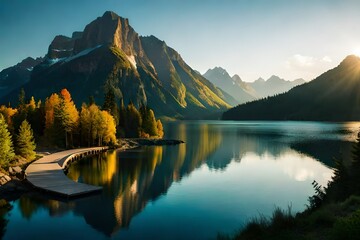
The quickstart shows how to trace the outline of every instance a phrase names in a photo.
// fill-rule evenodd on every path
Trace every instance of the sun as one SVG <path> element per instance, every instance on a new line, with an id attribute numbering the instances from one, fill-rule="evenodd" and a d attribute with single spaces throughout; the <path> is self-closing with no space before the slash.
<path id="1" fill-rule="evenodd" d="M 353 54 L 359 57 L 360 57 L 360 47 L 358 47 L 353 50 Z"/>

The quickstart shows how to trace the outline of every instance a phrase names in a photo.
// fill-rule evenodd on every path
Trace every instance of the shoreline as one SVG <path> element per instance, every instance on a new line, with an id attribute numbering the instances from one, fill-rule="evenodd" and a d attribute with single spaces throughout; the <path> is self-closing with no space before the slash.
<path id="1" fill-rule="evenodd" d="M 21 165 L 21 170 L 15 173 L 7 172 L 6 176 L 10 178 L 10 180 L 0 186 L 0 199 L 3 199 L 7 201 L 12 201 L 16 200 L 21 197 L 23 193 L 38 192 L 43 193 L 29 183 L 24 174 L 25 170 L 32 162 Z M 131 138 L 124 139 L 118 139 L 119 144 L 115 145 L 114 148 L 109 148 L 108 150 L 124 151 L 135 148 L 143 146 L 154 146 L 175 145 L 180 144 L 185 142 L 181 140 L 167 139 L 159 139 Z M 34 161 L 58 152 L 64 151 L 64 149 L 52 149 L 40 148 L 36 155 L 42 156 Z M 10 169 L 20 168 L 20 166 L 12 166 L 8 168 Z"/>

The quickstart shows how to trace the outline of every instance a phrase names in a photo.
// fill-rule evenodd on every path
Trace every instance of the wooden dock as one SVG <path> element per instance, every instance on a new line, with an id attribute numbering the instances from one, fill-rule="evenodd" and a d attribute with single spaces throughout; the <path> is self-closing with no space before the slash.
<path id="1" fill-rule="evenodd" d="M 86 156 L 100 153 L 107 150 L 107 147 L 95 147 L 93 148 L 87 148 L 67 150 L 48 155 L 30 164 L 25 171 L 26 179 L 34 186 L 40 189 L 57 194 L 67 197 L 73 197 L 102 190 L 102 187 L 89 185 L 87 184 L 75 182 L 70 179 L 65 175 L 64 171 L 70 163 Z"/>

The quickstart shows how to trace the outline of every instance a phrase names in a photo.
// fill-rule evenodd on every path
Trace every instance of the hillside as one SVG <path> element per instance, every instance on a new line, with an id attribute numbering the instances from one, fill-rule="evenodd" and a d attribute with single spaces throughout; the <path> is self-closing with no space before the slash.
<path id="1" fill-rule="evenodd" d="M 223 113 L 223 120 L 308 120 L 331 121 L 345 121 L 360 120 L 360 58 L 356 56 L 352 55 L 347 57 L 336 67 L 326 72 L 310 82 L 296 87 L 286 93 L 238 106 Z"/>

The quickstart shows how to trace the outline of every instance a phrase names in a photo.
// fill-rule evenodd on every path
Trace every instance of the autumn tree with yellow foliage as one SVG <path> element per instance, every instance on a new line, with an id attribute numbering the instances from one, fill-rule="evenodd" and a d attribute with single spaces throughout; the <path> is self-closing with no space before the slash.
<path id="1" fill-rule="evenodd" d="M 71 146 L 73 143 L 73 133 L 77 127 L 78 125 L 79 117 L 79 113 L 74 103 L 68 90 L 66 89 L 62 89 L 60 93 L 60 103 L 56 109 L 55 107 L 55 117 L 58 118 L 60 124 L 65 134 L 65 147 L 68 148 L 70 143 Z M 69 142 L 69 138 L 70 136 L 70 140 Z"/>
<path id="2" fill-rule="evenodd" d="M 109 112 L 105 111 L 101 111 L 96 104 L 92 104 L 89 106 L 83 104 L 80 114 L 80 126 L 82 142 L 88 145 L 88 146 L 95 145 L 96 141 L 98 146 L 102 145 L 103 143 L 108 144 L 116 144 L 116 123 L 114 118 Z"/>

